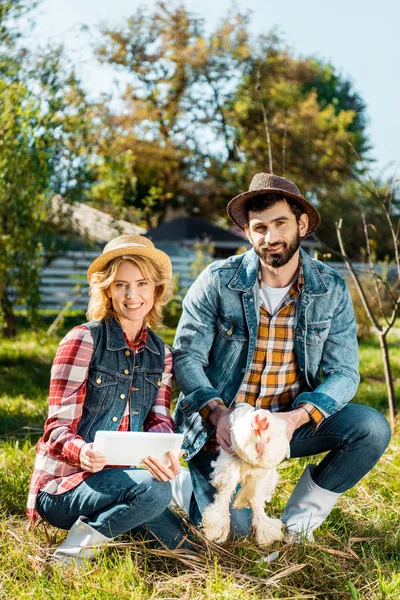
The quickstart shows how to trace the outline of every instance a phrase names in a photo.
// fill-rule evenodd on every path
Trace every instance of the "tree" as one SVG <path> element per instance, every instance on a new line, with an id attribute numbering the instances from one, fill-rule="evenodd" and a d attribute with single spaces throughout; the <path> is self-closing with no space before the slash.
<path id="1" fill-rule="evenodd" d="M 178 206 L 184 203 L 189 214 L 204 207 L 204 198 L 208 198 L 207 165 L 213 160 L 216 146 L 220 148 L 216 154 L 233 156 L 235 152 L 232 127 L 226 122 L 223 107 L 235 91 L 249 57 L 247 19 L 241 15 L 232 15 L 223 20 L 219 28 L 209 36 L 205 35 L 203 21 L 182 8 L 170 8 L 163 2 L 158 2 L 153 14 L 141 8 L 127 22 L 125 26 L 114 29 L 103 29 L 104 41 L 98 49 L 99 59 L 128 73 L 131 80 L 123 96 L 124 105 L 120 114 L 103 114 L 102 127 L 106 126 L 105 143 L 100 152 L 103 163 L 102 170 L 112 170 L 113 156 L 130 152 L 130 165 L 125 164 L 123 180 L 129 184 L 121 189 L 121 168 L 116 169 L 117 181 L 112 190 L 119 190 L 120 206 L 130 206 L 148 221 L 149 205 L 156 218 L 155 226 L 164 216 L 167 206 Z"/>
<path id="2" fill-rule="evenodd" d="M 170 8 L 160 1 L 153 11 L 139 9 L 123 26 L 113 29 L 103 29 L 104 41 L 97 50 L 100 60 L 129 74 L 131 81 L 123 94 L 123 110 L 108 117 L 114 133 L 113 144 L 104 147 L 103 161 L 107 163 L 111 154 L 130 152 L 133 159 L 126 175 L 128 181 L 135 180 L 135 185 L 126 196 L 126 187 L 120 192 L 121 206 L 128 205 L 145 215 L 152 200 L 158 203 L 151 209 L 161 221 L 168 205 L 185 205 L 188 213 L 199 212 L 215 217 L 224 216 L 227 201 L 241 189 L 246 189 L 251 173 L 269 169 L 264 120 L 268 117 L 275 172 L 293 178 L 312 201 L 317 201 L 324 217 L 323 233 L 331 244 L 336 243 L 333 225 L 335 210 L 342 207 L 337 198 L 343 186 L 360 166 L 346 143 L 350 140 L 362 156 L 369 150 L 365 130 L 366 120 L 364 103 L 349 81 L 338 75 L 332 66 L 312 58 L 296 58 L 275 34 L 254 38 L 249 34 L 249 15 L 229 13 L 212 33 L 206 35 L 203 21 L 183 8 Z"/>
<path id="3" fill-rule="evenodd" d="M 231 119 L 235 124 L 236 142 L 242 153 L 247 173 L 270 169 L 268 158 L 268 142 L 265 132 L 263 113 L 267 116 L 274 172 L 295 181 L 303 193 L 318 206 L 322 217 L 321 238 L 330 245 L 336 245 L 334 226 L 335 216 L 345 208 L 341 200 L 345 186 L 354 174 L 360 173 L 360 164 L 350 147 L 349 141 L 363 158 L 369 149 L 365 129 L 366 123 L 365 106 L 361 99 L 351 88 L 350 82 L 340 77 L 331 66 L 311 58 L 298 58 L 289 53 L 274 36 L 260 39 L 251 70 L 245 77 L 238 89 L 237 97 L 231 108 Z M 346 210 L 352 208 L 347 201 Z"/>
<path id="4" fill-rule="evenodd" d="M 55 193 L 61 193 L 67 199 L 74 200 L 88 182 L 89 128 L 85 99 L 73 74 L 65 72 L 62 66 L 62 51 L 52 49 L 51 53 L 35 58 L 24 52 L 18 52 L 14 43 L 15 36 L 7 33 L 7 21 L 2 20 L 0 28 L 3 43 L 1 48 L 2 56 L 6 56 L 8 47 L 7 68 L 0 75 L 0 253 L 0 324 L 6 336 L 13 336 L 15 332 L 13 301 L 26 305 L 31 322 L 36 316 L 40 298 L 39 289 L 41 267 L 44 259 L 43 226 L 46 221 L 49 199 Z M 16 13 L 20 14 L 26 2 L 11 1 L 4 4 L 9 10 L 0 14 L 4 18 Z"/>

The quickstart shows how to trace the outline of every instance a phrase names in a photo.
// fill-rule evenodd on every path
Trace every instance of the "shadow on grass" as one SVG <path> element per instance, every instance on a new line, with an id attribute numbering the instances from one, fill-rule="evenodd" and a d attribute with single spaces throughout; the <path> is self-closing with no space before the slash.
<path id="1" fill-rule="evenodd" d="M 0 378 L 1 384 L 0 407 L 0 437 L 4 439 L 19 438 L 17 439 L 29 438 L 31 433 L 37 438 L 38 433 L 43 429 L 43 424 L 46 417 L 50 367 L 50 363 L 21 356 L 0 359 Z"/>
<path id="2" fill-rule="evenodd" d="M 0 358 L 0 369 L 1 395 L 12 398 L 20 396 L 31 399 L 46 396 L 48 392 L 50 374 L 51 362 L 44 361 L 43 358 L 34 359 L 30 357 L 17 356 L 15 357 Z"/>

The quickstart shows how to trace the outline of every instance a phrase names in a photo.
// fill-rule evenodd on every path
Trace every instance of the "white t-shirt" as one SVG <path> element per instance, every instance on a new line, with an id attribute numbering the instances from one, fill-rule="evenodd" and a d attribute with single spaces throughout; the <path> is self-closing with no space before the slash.
<path id="1" fill-rule="evenodd" d="M 277 288 L 268 286 L 263 282 L 260 291 L 260 297 L 262 302 L 270 313 L 271 315 L 275 314 L 281 305 L 284 298 L 292 286 L 295 279 L 288 285 L 284 287 Z"/>

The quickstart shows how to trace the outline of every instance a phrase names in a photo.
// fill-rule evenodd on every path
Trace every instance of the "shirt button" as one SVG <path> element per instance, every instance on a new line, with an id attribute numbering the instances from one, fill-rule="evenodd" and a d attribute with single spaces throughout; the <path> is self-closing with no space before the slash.
<path id="1" fill-rule="evenodd" d="M 161 386 L 161 382 L 162 383 L 160 379 L 159 379 L 157 383 L 158 386 Z"/>
<path id="2" fill-rule="evenodd" d="M 230 330 L 226 330 L 228 331 L 226 332 L 228 336 L 231 336 L 233 332 L 232 328 L 228 329 Z"/>
<path id="3" fill-rule="evenodd" d="M 125 353 L 126 356 L 130 356 L 130 351 L 128 350 L 126 350 Z"/>
<path id="4" fill-rule="evenodd" d="M 120 397 L 121 399 L 125 399 L 125 394 L 121 394 Z"/>
<path id="5" fill-rule="evenodd" d="M 118 420 L 118 419 L 115 415 L 113 418 L 112 416 L 112 421 L 115 422 L 119 421 Z"/>
<path id="6" fill-rule="evenodd" d="M 102 380 L 101 381 L 101 377 L 99 377 L 96 379 L 96 383 L 99 384 L 100 384 Z"/>
<path id="7" fill-rule="evenodd" d="M 128 375 L 129 374 L 129 370 L 125 369 L 124 372 L 124 374 Z"/>

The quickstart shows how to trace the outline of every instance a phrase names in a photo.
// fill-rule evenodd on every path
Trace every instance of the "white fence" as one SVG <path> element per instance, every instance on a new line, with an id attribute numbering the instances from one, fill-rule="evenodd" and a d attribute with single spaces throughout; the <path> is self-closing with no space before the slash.
<path id="1" fill-rule="evenodd" d="M 73 302 L 71 308 L 86 310 L 88 302 L 88 288 L 86 275 L 89 264 L 98 256 L 98 252 L 68 252 L 66 255 L 53 261 L 43 272 L 40 285 L 41 299 L 40 308 L 59 310 L 64 307 L 67 302 Z M 173 272 L 179 276 L 179 285 L 181 292 L 189 287 L 195 278 L 190 275 L 190 264 L 194 259 L 191 257 L 172 257 Z"/>
<path id="2" fill-rule="evenodd" d="M 98 252 L 69 252 L 65 255 L 53 261 L 49 267 L 45 268 L 42 275 L 40 288 L 41 296 L 40 308 L 58 310 L 64 307 L 67 302 L 73 302 L 71 308 L 76 309 L 86 310 L 88 302 L 88 288 L 86 274 L 89 264 L 98 256 Z M 179 276 L 179 288 L 182 293 L 192 284 L 194 278 L 190 273 L 190 266 L 194 257 L 172 257 L 173 272 Z M 329 265 L 336 269 L 344 278 L 349 279 L 349 273 L 344 263 L 330 262 Z M 355 263 L 355 268 L 360 271 L 365 271 L 366 265 L 359 263 Z"/>

